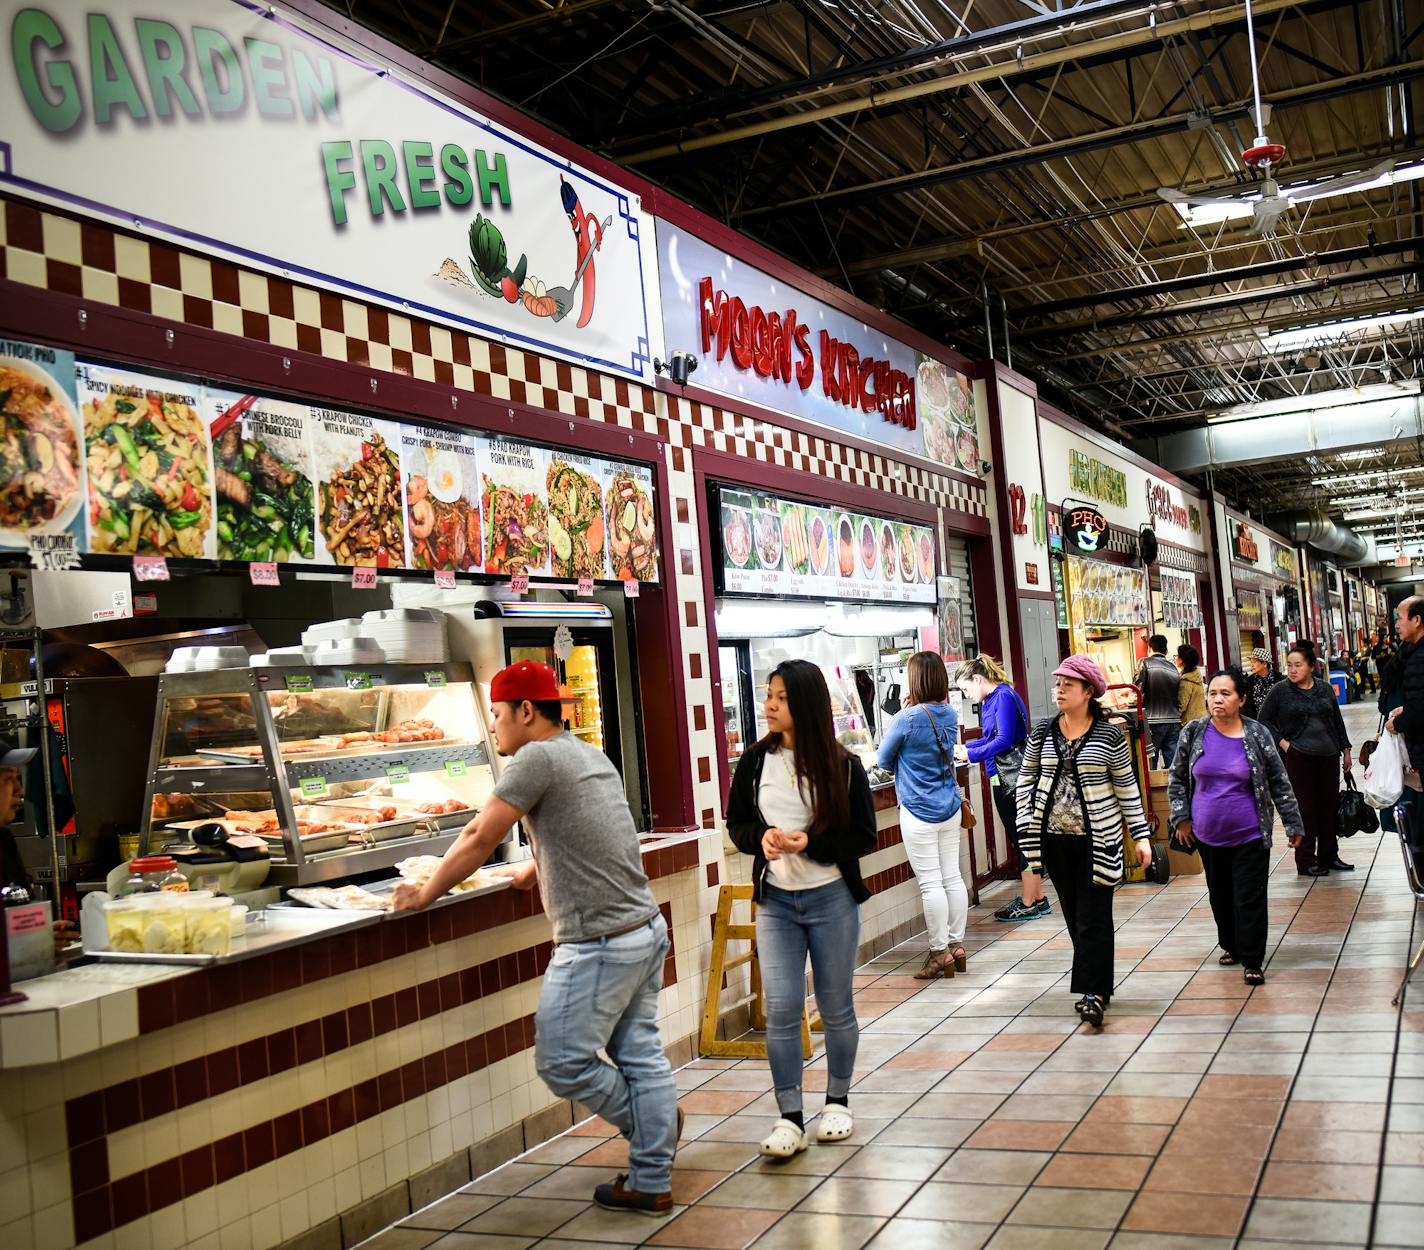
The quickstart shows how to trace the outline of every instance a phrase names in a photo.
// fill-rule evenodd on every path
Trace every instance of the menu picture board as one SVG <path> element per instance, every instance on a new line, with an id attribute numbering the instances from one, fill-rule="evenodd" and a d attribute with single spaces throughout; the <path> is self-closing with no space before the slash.
<path id="1" fill-rule="evenodd" d="M 936 568 L 934 534 L 930 527 L 779 498 L 757 492 L 721 487 L 716 494 L 720 541 L 718 564 L 720 588 L 726 594 L 836 600 L 934 604 Z"/>
<path id="2" fill-rule="evenodd" d="M 1203 619 L 1198 600 L 1196 578 L 1192 576 L 1163 570 L 1160 575 L 1161 579 L 1162 610 L 1163 622 L 1166 626 L 1177 629 L 1198 628 L 1202 626 Z"/>
<path id="3" fill-rule="evenodd" d="M 916 352 L 916 391 L 918 422 L 921 428 L 925 454 L 939 463 L 972 474 L 978 474 L 980 460 L 975 399 L 971 380 L 937 360 Z"/>
<path id="4" fill-rule="evenodd" d="M 75 550 L 93 554 L 459 572 L 656 584 L 661 568 L 652 467 L 459 430 L 411 423 L 76 361 L 69 352 L 0 339 L 0 409 L 8 419 L 0 436 L 0 549 L 23 549 L 71 532 Z"/>
<path id="5" fill-rule="evenodd" d="M 1066 560 L 1070 611 L 1074 627 L 1097 625 L 1135 627 L 1151 624 L 1150 590 L 1146 571 L 1140 568 L 1121 566 L 1069 556 Z"/>

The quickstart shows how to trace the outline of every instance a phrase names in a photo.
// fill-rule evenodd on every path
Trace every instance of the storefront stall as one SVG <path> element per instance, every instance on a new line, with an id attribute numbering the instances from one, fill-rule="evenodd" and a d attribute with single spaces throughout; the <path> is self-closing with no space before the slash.
<path id="1" fill-rule="evenodd" d="M 1224 607 L 1229 629 L 1234 629 L 1235 645 L 1228 645 L 1228 661 L 1245 665 L 1254 648 L 1269 651 L 1273 668 L 1283 670 L 1286 651 L 1305 631 L 1296 552 L 1286 539 L 1231 508 L 1218 496 L 1212 496 L 1213 522 L 1221 539 L 1218 555 L 1223 585 L 1229 586 Z"/>

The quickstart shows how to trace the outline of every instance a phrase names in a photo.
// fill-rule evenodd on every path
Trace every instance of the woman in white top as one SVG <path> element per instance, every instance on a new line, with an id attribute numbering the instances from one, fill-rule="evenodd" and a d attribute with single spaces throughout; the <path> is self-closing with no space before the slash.
<path id="1" fill-rule="evenodd" d="M 758 954 L 765 996 L 768 1055 L 780 1117 L 760 1149 L 767 1157 L 788 1158 L 807 1148 L 803 1107 L 801 1022 L 806 999 L 805 968 L 809 953 L 817 1003 L 824 1024 L 827 1058 L 826 1103 L 815 1134 L 820 1142 L 849 1139 L 854 1127 L 847 1099 L 859 1040 L 852 993 L 859 932 L 858 904 L 869 897 L 857 860 L 876 848 L 875 814 L 865 770 L 835 739 L 827 685 L 819 667 L 806 661 L 792 660 L 778 665 L 769 678 L 765 706 L 768 734 L 738 762 L 727 804 L 727 830 L 738 848 L 752 856 Z"/>

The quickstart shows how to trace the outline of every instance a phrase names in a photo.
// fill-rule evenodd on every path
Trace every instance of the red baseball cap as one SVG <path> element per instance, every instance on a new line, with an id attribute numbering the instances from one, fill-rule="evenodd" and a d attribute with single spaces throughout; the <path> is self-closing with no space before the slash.
<path id="1" fill-rule="evenodd" d="M 496 674 L 491 682 L 490 697 L 492 702 L 545 702 L 558 701 L 561 697 L 556 675 L 548 665 L 525 661 L 507 667 Z"/>

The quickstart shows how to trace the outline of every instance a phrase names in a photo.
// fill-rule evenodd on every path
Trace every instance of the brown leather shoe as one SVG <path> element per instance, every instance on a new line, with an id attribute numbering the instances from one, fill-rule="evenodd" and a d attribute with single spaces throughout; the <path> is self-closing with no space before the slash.
<path id="1" fill-rule="evenodd" d="M 628 1174 L 619 1174 L 614 1182 L 601 1184 L 595 1187 L 594 1198 L 596 1204 L 610 1210 L 634 1212 L 656 1218 L 670 1214 L 674 1208 L 670 1191 L 654 1194 L 643 1193 L 627 1187 Z"/>

